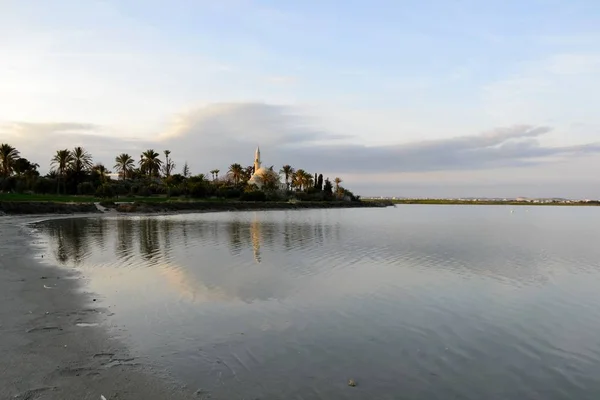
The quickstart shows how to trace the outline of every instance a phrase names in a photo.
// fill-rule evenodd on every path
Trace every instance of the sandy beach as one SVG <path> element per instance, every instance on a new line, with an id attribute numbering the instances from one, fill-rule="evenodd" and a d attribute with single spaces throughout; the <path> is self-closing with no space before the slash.
<path id="1" fill-rule="evenodd" d="M 111 311 L 99 307 L 92 294 L 83 292 L 83 281 L 77 272 L 53 267 L 42 263 L 32 251 L 29 243 L 32 239 L 22 224 L 41 219 L 32 217 L 0 217 L 0 354 L 0 399 L 36 400 L 41 399 L 79 400 L 88 399 L 99 400 L 104 396 L 107 400 L 146 399 L 182 399 L 201 398 L 194 394 L 196 388 L 186 388 L 170 379 L 166 372 L 153 367 L 136 358 L 102 326 Z"/>

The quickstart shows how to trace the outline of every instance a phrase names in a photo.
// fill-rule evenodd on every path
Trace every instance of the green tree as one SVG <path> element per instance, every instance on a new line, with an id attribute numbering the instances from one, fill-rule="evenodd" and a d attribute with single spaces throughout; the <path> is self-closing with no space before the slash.
<path id="1" fill-rule="evenodd" d="M 254 167 L 255 166 L 251 165 L 244 168 L 243 178 L 245 182 L 246 181 L 250 180 L 252 176 L 254 173 Z"/>
<path id="2" fill-rule="evenodd" d="M 55 155 L 51 160 L 52 171 L 57 174 L 57 193 L 60 194 L 60 183 L 62 179 L 63 185 L 63 192 L 66 193 L 66 172 L 68 171 L 69 167 L 73 161 L 73 156 L 70 150 L 66 149 L 58 150 Z"/>
<path id="3" fill-rule="evenodd" d="M 85 178 L 85 176 L 90 170 L 93 164 L 92 161 L 92 157 L 90 153 L 86 151 L 83 147 L 77 145 L 71 152 L 72 156 L 72 160 L 69 166 L 68 180 L 73 184 L 72 187 L 77 187 L 80 182 Z"/>
<path id="4" fill-rule="evenodd" d="M 285 165 L 280 169 L 280 174 L 284 175 L 286 187 L 289 192 L 290 189 L 290 177 L 291 179 L 294 172 L 294 169 L 289 165 Z"/>
<path id="5" fill-rule="evenodd" d="M 162 161 L 158 158 L 159 154 L 152 149 L 148 149 L 141 155 L 140 164 L 140 170 L 150 178 L 155 177 L 159 177 L 162 164 Z"/>
<path id="6" fill-rule="evenodd" d="M 323 190 L 324 193 L 326 198 L 331 198 L 333 195 L 333 187 L 328 177 L 327 179 L 325 179 Z"/>
<path id="7" fill-rule="evenodd" d="M 244 169 L 243 168 L 240 164 L 236 163 L 233 163 L 229 168 L 229 173 L 231 177 L 233 180 L 234 184 L 239 184 L 239 183 L 242 178 L 244 173 Z"/>
<path id="8" fill-rule="evenodd" d="M 168 179 L 171 175 L 176 166 L 174 162 L 169 157 L 171 153 L 171 151 L 169 150 L 165 150 L 164 152 L 165 158 L 165 162 L 163 166 L 163 172 L 164 176 Z"/>
<path id="9" fill-rule="evenodd" d="M 0 175 L 6 178 L 10 176 L 13 173 L 16 161 L 19 159 L 19 151 L 15 148 L 8 144 L 4 143 L 0 145 Z"/>
<path id="10" fill-rule="evenodd" d="M 29 174 L 38 175 L 39 177 L 39 172 L 37 172 L 37 168 L 39 168 L 39 164 L 33 163 L 26 159 L 21 157 L 14 162 L 14 166 L 13 171 L 19 176 L 26 176 Z"/>
<path id="11" fill-rule="evenodd" d="M 191 174 L 189 166 L 187 162 L 187 160 L 184 164 L 182 172 L 183 177 L 188 179 Z"/>
<path id="12" fill-rule="evenodd" d="M 260 183 L 262 187 L 263 190 L 268 191 L 273 191 L 277 189 L 279 182 L 278 175 L 274 172 L 270 170 L 268 172 L 261 175 L 257 177 L 258 183 Z"/>
<path id="13" fill-rule="evenodd" d="M 309 188 L 313 183 L 313 178 L 311 174 L 302 169 L 298 169 L 295 173 L 293 182 L 295 187 L 299 188 L 301 190 L 305 190 Z"/>
<path id="14" fill-rule="evenodd" d="M 335 191 L 336 195 L 339 195 L 340 193 L 340 184 L 344 181 L 341 178 L 337 177 L 334 179 L 335 187 Z"/>
<path id="15" fill-rule="evenodd" d="M 102 163 L 98 163 L 92 167 L 92 171 L 98 178 L 103 186 L 109 179 L 109 174 L 112 172 L 106 168 Z"/>
<path id="16" fill-rule="evenodd" d="M 123 153 L 115 158 L 115 163 L 114 167 L 117 172 L 118 170 L 119 177 L 124 180 L 132 177 L 135 166 L 135 162 L 133 158 L 129 154 Z"/>
<path id="17" fill-rule="evenodd" d="M 69 167 L 75 174 L 80 174 L 90 170 L 93 164 L 91 154 L 82 147 L 78 146 L 79 147 L 75 147 L 71 153 L 72 157 Z"/>

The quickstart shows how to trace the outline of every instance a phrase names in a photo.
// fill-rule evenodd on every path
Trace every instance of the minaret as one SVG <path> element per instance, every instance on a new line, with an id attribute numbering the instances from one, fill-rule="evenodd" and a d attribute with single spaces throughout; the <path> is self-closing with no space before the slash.
<path id="1" fill-rule="evenodd" d="M 259 149 L 258 145 L 255 153 L 254 166 L 254 170 L 255 172 L 259 170 L 261 166 L 260 153 L 260 147 Z"/>

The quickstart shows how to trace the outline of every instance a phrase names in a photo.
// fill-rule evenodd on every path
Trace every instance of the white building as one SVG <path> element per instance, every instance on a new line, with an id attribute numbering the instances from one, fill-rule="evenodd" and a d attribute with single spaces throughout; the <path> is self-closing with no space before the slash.
<path id="1" fill-rule="evenodd" d="M 255 152 L 254 163 L 254 172 L 250 179 L 249 178 L 248 184 L 255 184 L 258 188 L 262 188 L 263 184 L 267 179 L 271 179 L 275 181 L 277 189 L 285 189 L 285 184 L 280 183 L 279 175 L 274 171 L 268 168 L 261 167 L 261 156 L 259 147 L 258 146 Z"/>

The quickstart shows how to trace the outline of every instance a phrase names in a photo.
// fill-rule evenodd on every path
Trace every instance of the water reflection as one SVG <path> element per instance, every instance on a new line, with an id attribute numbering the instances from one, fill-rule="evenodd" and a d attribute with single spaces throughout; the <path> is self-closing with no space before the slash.
<path id="1" fill-rule="evenodd" d="M 291 219 L 276 223 L 262 220 L 256 213 L 229 220 L 214 219 L 210 220 L 166 217 L 144 218 L 88 218 L 55 220 L 38 224 L 38 230 L 49 237 L 49 244 L 59 264 L 74 267 L 85 265 L 90 268 L 127 268 L 131 270 L 142 268 L 152 268 L 155 273 L 163 277 L 180 296 L 197 301 L 210 299 L 252 301 L 286 298 L 293 290 L 293 280 L 297 274 L 292 265 L 281 268 L 281 249 L 291 252 L 316 251 L 339 228 L 327 223 L 303 222 Z M 265 250 L 270 262 L 264 265 Z M 255 268 L 248 265 L 251 256 Z M 227 248 L 229 256 L 221 251 Z"/>
<path id="2" fill-rule="evenodd" d="M 323 398 L 508 399 L 597 399 L 600 392 L 600 346 L 596 336 L 600 327 L 599 248 L 589 245 L 589 238 L 600 236 L 600 227 L 586 210 L 539 208 L 523 216 L 492 207 L 413 207 L 388 210 L 366 210 L 203 214 L 186 216 L 65 219 L 38 224 L 38 229 L 49 244 L 49 252 L 60 265 L 85 269 L 94 290 L 107 296 L 120 323 L 130 331 L 134 348 L 166 365 L 186 382 L 210 391 L 213 398 Z M 360 387 L 348 390 L 347 378 L 357 378 Z"/>

